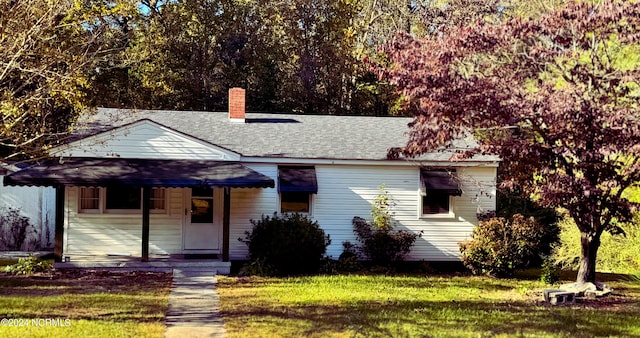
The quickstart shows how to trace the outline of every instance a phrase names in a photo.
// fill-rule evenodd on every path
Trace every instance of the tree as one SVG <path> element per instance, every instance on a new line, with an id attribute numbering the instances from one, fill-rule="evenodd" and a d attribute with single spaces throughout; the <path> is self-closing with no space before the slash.
<path id="1" fill-rule="evenodd" d="M 353 78 L 362 69 L 353 58 L 352 19 L 357 11 L 353 1 L 330 1 L 326 0 L 300 1 L 189 0 L 185 1 L 143 1 L 140 13 L 128 13 L 129 21 L 118 20 L 115 25 L 123 32 L 128 29 L 131 39 L 117 67 L 98 75 L 102 80 L 94 94 L 97 102 L 104 105 L 133 106 L 148 108 L 214 110 L 225 109 L 228 88 L 239 86 L 248 89 L 248 109 L 256 111 L 299 111 L 309 113 L 345 113 L 352 109 Z"/>
<path id="2" fill-rule="evenodd" d="M 356 52 L 358 58 L 376 53 L 376 48 L 385 43 L 397 32 L 404 32 L 416 37 L 423 37 L 426 33 L 426 29 L 423 23 L 423 19 L 428 17 L 427 11 L 433 8 L 431 4 L 434 1 L 408 1 L 386 0 L 366 0 L 362 2 L 356 25 L 358 33 L 356 37 L 358 50 Z"/>
<path id="3" fill-rule="evenodd" d="M 177 2 L 147 2 L 147 15 L 137 16 L 134 32 L 134 41 L 127 47 L 126 76 L 129 85 L 136 88 L 131 98 L 132 104 L 146 108 L 193 109 L 207 110 L 222 109 L 226 103 L 225 99 L 228 88 L 239 86 L 247 87 L 246 63 L 249 52 L 251 32 L 256 30 L 247 24 L 251 19 L 248 5 L 235 0 L 223 1 L 199 1 Z"/>
<path id="4" fill-rule="evenodd" d="M 367 58 L 374 58 L 381 62 L 385 61 L 384 57 L 379 59 L 378 48 L 392 38 L 395 33 L 403 32 L 415 38 L 422 38 L 429 35 L 439 35 L 448 28 L 458 25 L 479 20 L 493 23 L 506 20 L 513 15 L 533 15 L 540 12 L 540 7 L 548 6 L 550 2 L 563 0 L 547 0 L 529 1 L 507 0 L 412 0 L 400 1 L 378 0 L 366 0 L 361 2 L 361 9 L 355 21 L 354 26 L 356 33 L 356 59 L 361 60 Z M 404 115 L 405 113 L 397 103 L 398 97 L 394 91 L 394 87 L 383 81 L 377 81 L 374 76 L 365 75 L 358 79 L 358 104 L 364 111 L 373 112 L 377 115 Z"/>
<path id="5" fill-rule="evenodd" d="M 120 44 L 126 49 L 115 58 L 106 60 L 92 76 L 93 82 L 92 98 L 97 105 L 148 108 L 214 110 L 226 108 L 227 88 L 237 86 L 247 88 L 248 109 L 254 111 L 288 111 L 323 114 L 386 114 L 390 102 L 395 98 L 387 86 L 377 86 L 378 79 L 360 62 L 363 55 L 358 47 L 361 39 L 361 6 L 359 1 L 300 0 L 268 1 L 225 0 L 153 1 L 140 1 L 138 8 L 129 6 L 129 12 L 120 11 L 120 16 L 110 21 L 111 34 L 104 44 L 110 46 Z M 120 0 L 112 3 L 124 4 L 134 0 Z M 369 39 L 368 48 L 372 49 L 374 40 Z"/>
<path id="6" fill-rule="evenodd" d="M 70 126 L 89 105 L 86 91 L 89 86 L 88 71 L 93 67 L 95 60 L 108 53 L 97 44 L 106 25 L 100 27 L 92 25 L 101 19 L 99 7 L 89 6 L 88 2 L 69 0 L 57 1 L 0 0 L 0 111 L 2 120 L 0 126 L 0 157 L 4 160 L 23 160 L 44 155 L 47 150 L 70 131 Z"/>
<path id="7" fill-rule="evenodd" d="M 384 47 L 392 66 L 376 69 L 379 75 L 397 85 L 404 98 L 405 108 L 417 115 L 412 123 L 408 144 L 404 148 L 392 149 L 389 155 L 414 157 L 425 152 L 450 147 L 455 139 L 474 134 L 479 146 L 454 157 L 463 158 L 479 153 L 499 153 L 507 176 L 501 183 L 501 188 L 521 190 L 525 197 L 532 196 L 541 206 L 566 209 L 580 230 L 582 253 L 577 279 L 579 283 L 595 281 L 596 259 L 603 231 L 618 233 L 624 231 L 617 225 L 632 219 L 632 210 L 639 206 L 622 197 L 623 191 L 640 180 L 640 84 L 638 78 L 640 74 L 640 3 L 623 1 L 601 1 L 596 4 L 585 2 L 572 2 L 557 10 L 527 19 L 516 18 L 500 24 L 491 24 L 481 21 L 448 29 L 442 34 L 419 40 L 401 34 Z"/>
<path id="8" fill-rule="evenodd" d="M 109 51 L 96 60 L 94 66 L 89 69 L 89 75 L 90 86 L 88 94 L 91 106 L 122 107 L 135 107 L 147 93 L 141 89 L 140 81 L 131 75 L 132 59 L 129 48 L 138 42 L 137 30 L 142 26 L 142 19 L 145 15 L 152 16 L 162 7 L 167 0 L 163 1 L 109 0 L 93 0 L 84 2 L 86 7 L 91 8 L 97 20 L 93 20 L 91 26 L 84 24 L 91 31 L 101 31 L 100 39 L 94 43 L 103 50 Z"/>

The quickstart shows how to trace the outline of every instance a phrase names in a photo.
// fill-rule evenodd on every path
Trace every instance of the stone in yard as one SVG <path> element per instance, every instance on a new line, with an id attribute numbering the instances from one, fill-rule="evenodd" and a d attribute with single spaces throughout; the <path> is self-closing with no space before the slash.
<path id="1" fill-rule="evenodd" d="M 593 299 L 610 294 L 613 290 L 605 284 L 583 283 L 582 284 L 576 283 L 571 283 L 560 286 L 558 289 L 550 289 L 544 290 L 544 301 L 554 305 L 568 303 L 574 303 L 576 297 L 583 297 Z"/>

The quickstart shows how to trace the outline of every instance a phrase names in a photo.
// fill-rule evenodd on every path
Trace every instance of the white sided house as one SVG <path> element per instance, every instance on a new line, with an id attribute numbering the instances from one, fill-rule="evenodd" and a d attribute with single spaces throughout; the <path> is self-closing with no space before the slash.
<path id="1" fill-rule="evenodd" d="M 57 188 L 59 214 L 56 225 L 56 253 L 58 257 L 121 255 L 139 257 L 144 261 L 166 256 L 200 254 L 215 255 L 223 261 L 248 259 L 247 245 L 239 241 L 251 227 L 250 220 L 275 213 L 304 212 L 317 222 L 332 239 L 326 253 L 336 259 L 341 253 L 343 241 L 356 242 L 351 224 L 354 216 L 370 219 L 371 207 L 382 183 L 395 203 L 393 211 L 397 229 L 422 232 L 407 259 L 431 261 L 458 261 L 460 256 L 458 243 L 468 238 L 477 222 L 477 213 L 495 209 L 495 197 L 497 157 L 479 156 L 466 160 L 450 162 L 451 152 L 438 152 L 415 159 L 387 159 L 388 149 L 406 145 L 409 118 L 383 117 L 295 115 L 244 113 L 244 89 L 230 89 L 230 113 L 100 109 L 79 126 L 76 139 L 53 150 L 51 159 L 7 176 L 4 184 L 50 186 Z"/>

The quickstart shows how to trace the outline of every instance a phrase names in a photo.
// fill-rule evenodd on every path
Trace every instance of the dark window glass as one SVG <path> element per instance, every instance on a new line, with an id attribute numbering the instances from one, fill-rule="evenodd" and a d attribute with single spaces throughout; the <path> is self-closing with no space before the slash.
<path id="1" fill-rule="evenodd" d="M 281 213 L 289 212 L 293 212 L 310 213 L 310 194 L 306 192 L 281 192 Z"/>
<path id="2" fill-rule="evenodd" d="M 196 188 L 192 188 L 192 196 L 205 197 L 213 197 L 213 188 L 209 187 L 194 187 Z"/>
<path id="3" fill-rule="evenodd" d="M 191 223 L 213 223 L 213 188 L 192 188 L 191 209 Z"/>
<path id="4" fill-rule="evenodd" d="M 110 187 L 106 189 L 106 209 L 128 209 L 137 210 L 141 209 L 141 189 L 127 186 L 123 186 L 121 187 Z"/>
<path id="5" fill-rule="evenodd" d="M 446 191 L 436 190 L 429 190 L 426 194 L 422 199 L 423 214 L 432 214 L 449 213 L 449 199 L 450 195 Z"/>

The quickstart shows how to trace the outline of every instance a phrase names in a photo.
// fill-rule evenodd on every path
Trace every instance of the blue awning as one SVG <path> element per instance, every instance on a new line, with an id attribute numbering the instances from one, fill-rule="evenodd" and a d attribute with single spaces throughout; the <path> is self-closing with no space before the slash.
<path id="1" fill-rule="evenodd" d="M 168 160 L 146 159 L 102 158 L 52 158 L 40 162 L 4 177 L 4 185 L 23 186 L 104 186 L 125 185 L 159 187 L 193 187 L 198 186 L 244 188 L 260 188 L 275 187 L 274 180 L 237 162 L 197 160 Z"/>
<path id="2" fill-rule="evenodd" d="M 421 177 L 423 193 L 425 193 L 430 190 L 436 190 L 455 196 L 459 196 L 463 193 L 459 185 L 459 181 L 455 170 L 429 170 L 423 169 L 421 172 Z"/>
<path id="3" fill-rule="evenodd" d="M 318 189 L 315 170 L 314 166 L 278 166 L 278 192 L 292 192 L 317 193 Z"/>

